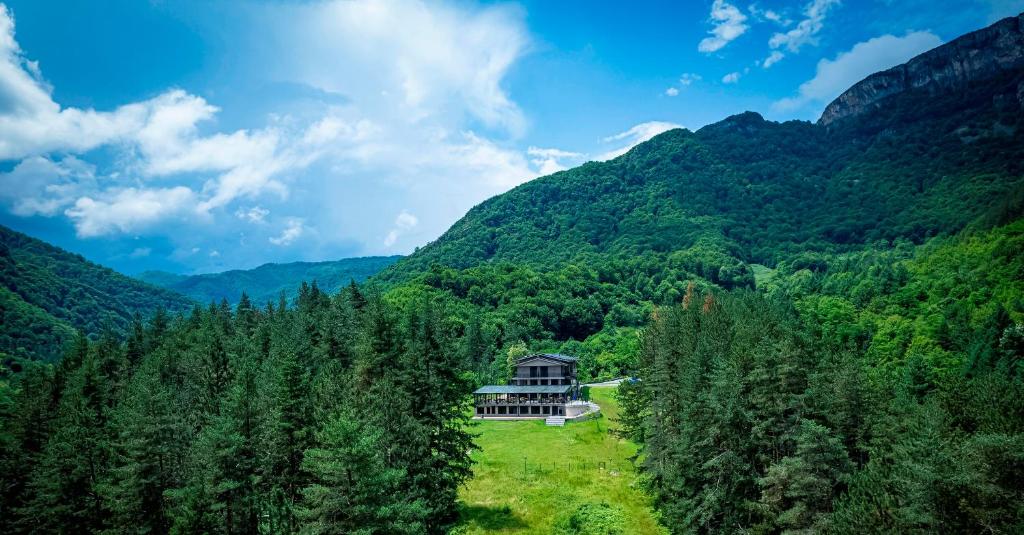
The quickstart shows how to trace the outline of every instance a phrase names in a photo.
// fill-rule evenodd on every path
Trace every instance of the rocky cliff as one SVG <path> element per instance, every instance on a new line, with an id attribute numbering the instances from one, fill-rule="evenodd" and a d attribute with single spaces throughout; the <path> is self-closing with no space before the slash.
<path id="1" fill-rule="evenodd" d="M 986 28 L 967 34 L 948 43 L 915 57 L 905 64 L 871 75 L 849 89 L 828 105 L 818 122 L 826 127 L 838 120 L 859 115 L 871 110 L 881 108 L 883 99 L 909 90 L 920 89 L 934 93 L 959 89 L 973 82 L 981 81 L 1011 70 L 1024 69 L 1024 14 L 1001 20 Z M 1024 107 L 1024 84 L 1015 95 Z"/>

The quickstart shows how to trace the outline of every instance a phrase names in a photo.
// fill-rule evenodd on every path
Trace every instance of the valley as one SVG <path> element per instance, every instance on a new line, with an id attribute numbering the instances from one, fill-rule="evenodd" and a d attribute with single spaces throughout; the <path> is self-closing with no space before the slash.
<path id="1" fill-rule="evenodd" d="M 45 533 L 260 534 L 512 534 L 607 535 L 687 533 L 1018 533 L 1024 522 L 1024 13 L 934 45 L 833 95 L 816 121 L 771 119 L 748 110 L 692 130 L 670 125 L 608 159 L 529 146 L 533 158 L 580 158 L 580 162 L 510 186 L 473 207 L 437 238 L 402 256 L 372 256 L 317 262 L 267 263 L 255 269 L 189 276 L 153 270 L 132 278 L 0 225 L 0 532 Z M 473 395 L 564 396 L 520 399 L 553 406 L 568 402 L 571 382 L 523 384 L 513 377 L 544 352 L 571 356 L 551 361 L 559 381 L 600 382 L 628 376 L 621 384 L 590 388 L 602 416 L 551 428 L 541 420 L 474 419 Z M 388 197 L 389 217 L 371 231 L 384 250 L 418 232 L 419 219 Z M 309 226 L 317 213 L 285 220 L 284 234 L 260 236 L 260 247 L 286 247 L 323 236 Z M 205 203 L 206 216 L 263 232 L 272 213 L 258 206 L 233 212 Z M 370 123 L 321 122 L 290 149 L 319 145 L 325 135 L 372 136 Z M 773 25 L 765 11 L 714 1 L 711 19 Z M 68 204 L 67 216 L 81 218 L 98 200 Z M 158 174 L 190 161 L 169 159 L 147 171 Z M 287 117 L 263 141 L 279 139 L 295 118 Z M 665 100 L 703 79 L 684 76 Z M 223 243 L 243 243 L 245 235 L 224 231 Z M 239 143 L 252 133 L 209 137 Z M 725 47 L 712 32 L 700 47 Z M 176 254 L 217 254 L 195 246 Z M 797 51 L 779 46 L 773 62 Z M 132 231 L 145 240 L 149 219 Z M 819 72 L 845 60 L 820 61 Z M 334 112 L 350 103 L 335 95 Z"/>

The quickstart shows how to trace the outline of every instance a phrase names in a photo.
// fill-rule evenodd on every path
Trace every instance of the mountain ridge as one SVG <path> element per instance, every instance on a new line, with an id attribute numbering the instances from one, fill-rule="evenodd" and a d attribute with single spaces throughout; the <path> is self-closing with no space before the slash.
<path id="1" fill-rule="evenodd" d="M 252 302 L 260 304 L 277 301 L 283 291 L 287 299 L 294 297 L 302 281 L 316 282 L 321 290 L 332 294 L 352 280 L 361 282 L 402 258 L 401 255 L 346 258 L 338 260 L 315 262 L 266 263 L 252 269 L 193 275 L 189 276 L 157 271 L 146 271 L 135 276 L 140 280 L 178 292 L 200 302 L 219 301 L 223 299 L 236 304 L 244 290 Z"/>
<path id="2" fill-rule="evenodd" d="M 826 107 L 818 121 L 824 127 L 843 119 L 861 115 L 872 109 L 879 109 L 882 101 L 894 95 L 915 89 L 932 92 L 955 90 L 969 83 L 993 77 L 1004 71 L 1019 69 L 1024 63 L 1024 13 L 1014 17 L 1007 17 L 985 28 L 966 34 L 917 56 L 903 64 L 868 76 L 845 91 Z M 1024 80 L 1017 87 L 1015 96 L 1024 110 Z"/>
<path id="3" fill-rule="evenodd" d="M 767 121 L 755 112 L 743 112 L 693 131 L 678 128 L 658 135 L 613 160 L 589 163 L 533 180 L 477 205 L 440 237 L 383 272 L 377 278 L 392 283 L 412 278 L 436 265 L 460 269 L 491 263 L 510 262 L 545 268 L 576 262 L 587 264 L 592 255 L 657 258 L 659 262 L 683 262 L 689 271 L 727 287 L 750 285 L 749 263 L 769 265 L 802 253 L 849 250 L 877 240 L 907 239 L 917 244 L 935 235 L 954 233 L 981 217 L 1007 218 L 990 212 L 1020 208 L 999 206 L 1006 198 L 1019 198 L 1024 190 L 1024 106 L 1024 49 L 1023 14 L 960 37 L 895 68 L 870 75 L 853 86 L 828 108 L 821 123 Z M 953 68 L 952 58 L 989 45 L 996 50 L 972 69 Z M 916 81 L 909 89 L 856 97 L 894 77 Z M 923 99 L 929 83 L 955 83 L 955 91 L 938 91 Z M 950 207 L 949 198 L 958 199 L 959 207 Z M 939 75 L 951 70 L 960 78 Z"/>

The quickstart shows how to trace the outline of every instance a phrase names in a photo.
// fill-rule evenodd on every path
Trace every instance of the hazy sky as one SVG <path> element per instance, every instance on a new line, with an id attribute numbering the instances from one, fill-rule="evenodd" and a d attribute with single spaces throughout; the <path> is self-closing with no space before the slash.
<path id="1" fill-rule="evenodd" d="M 692 129 L 750 109 L 774 120 L 813 120 L 833 97 L 866 74 L 892 66 L 968 31 L 1024 10 L 1024 0 L 880 0 L 584 2 L 255 1 L 80 1 L 7 0 L 0 13 L 0 222 L 128 273 L 154 268 L 187 273 L 254 267 L 262 263 L 404 253 L 435 239 L 474 204 L 533 178 L 591 160 L 609 158 L 666 129 L 681 126 Z"/>

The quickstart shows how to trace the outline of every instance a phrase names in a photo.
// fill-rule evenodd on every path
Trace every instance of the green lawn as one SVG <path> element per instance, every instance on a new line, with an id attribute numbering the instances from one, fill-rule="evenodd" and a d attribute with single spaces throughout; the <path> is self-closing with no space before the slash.
<path id="1" fill-rule="evenodd" d="M 460 493 L 462 521 L 454 533 L 465 534 L 488 533 L 551 534 L 583 505 L 598 509 L 609 525 L 619 525 L 622 531 L 570 531 L 566 533 L 609 533 L 654 534 L 665 533 L 657 524 L 648 498 L 639 486 L 636 473 L 628 458 L 636 452 L 635 444 L 614 437 L 608 432 L 618 408 L 613 397 L 614 388 L 591 388 L 591 398 L 602 407 L 603 417 L 588 421 L 568 424 L 564 427 L 547 427 L 542 420 L 526 421 L 482 421 L 475 429 L 480 450 L 473 452 L 475 476 Z"/>

